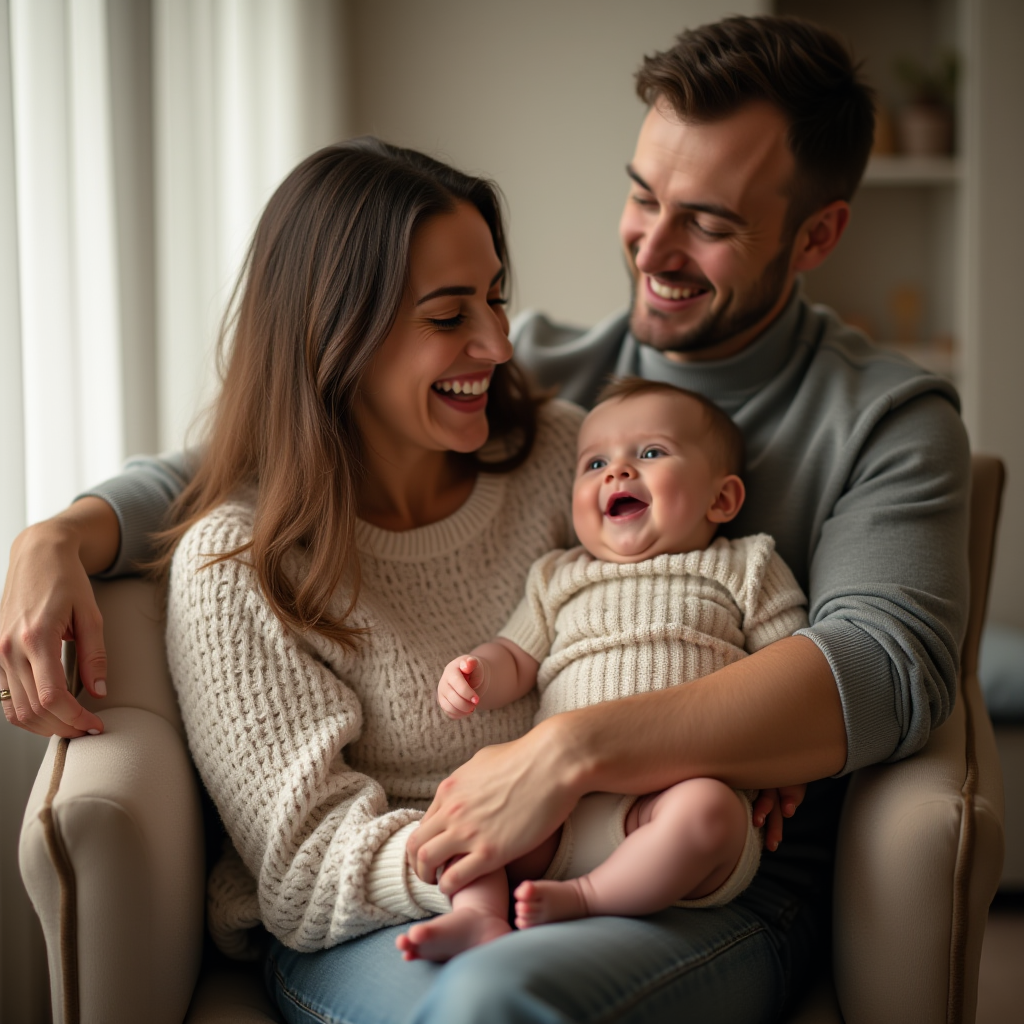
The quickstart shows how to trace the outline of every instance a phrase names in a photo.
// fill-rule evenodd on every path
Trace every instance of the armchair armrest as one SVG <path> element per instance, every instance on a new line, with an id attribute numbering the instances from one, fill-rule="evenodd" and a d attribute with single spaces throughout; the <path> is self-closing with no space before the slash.
<path id="1" fill-rule="evenodd" d="M 964 677 L 955 710 L 920 753 L 901 762 L 859 770 L 850 782 L 839 830 L 834 891 L 834 981 L 846 1024 L 901 1024 L 905 1021 L 968 1024 L 975 1019 L 978 969 L 988 907 L 998 885 L 1002 860 L 1002 782 L 991 724 L 984 709 L 976 677 Z"/>
<path id="2" fill-rule="evenodd" d="M 104 735 L 67 741 L 52 738 L 26 809 L 20 844 L 20 869 L 47 939 L 54 1019 L 111 1024 L 140 1021 L 180 1024 L 185 1015 L 199 970 L 205 888 L 203 831 L 197 783 L 185 744 L 173 725 L 157 714 L 139 708 L 119 707 L 103 712 Z"/>

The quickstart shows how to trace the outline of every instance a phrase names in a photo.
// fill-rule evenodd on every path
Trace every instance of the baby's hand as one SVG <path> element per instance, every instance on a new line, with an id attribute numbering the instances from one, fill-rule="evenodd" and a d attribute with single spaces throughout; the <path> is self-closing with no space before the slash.
<path id="1" fill-rule="evenodd" d="M 804 784 L 761 790 L 754 804 L 752 817 L 755 827 L 765 826 L 764 840 L 766 848 L 772 851 L 777 849 L 782 839 L 783 827 L 783 818 L 792 817 L 804 799 L 808 787 Z"/>
<path id="2" fill-rule="evenodd" d="M 480 695 L 485 687 L 487 672 L 487 664 L 473 655 L 463 655 L 451 661 L 445 668 L 438 686 L 437 698 L 442 711 L 453 720 L 461 719 L 473 713 L 479 703 Z"/>

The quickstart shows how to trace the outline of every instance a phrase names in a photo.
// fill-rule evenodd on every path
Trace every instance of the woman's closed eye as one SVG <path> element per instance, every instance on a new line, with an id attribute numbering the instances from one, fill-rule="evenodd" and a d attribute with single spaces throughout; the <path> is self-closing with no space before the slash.
<path id="1" fill-rule="evenodd" d="M 448 318 L 428 318 L 428 322 L 437 329 L 443 331 L 453 330 L 462 325 L 466 318 L 464 314 L 460 313 L 452 317 Z"/>

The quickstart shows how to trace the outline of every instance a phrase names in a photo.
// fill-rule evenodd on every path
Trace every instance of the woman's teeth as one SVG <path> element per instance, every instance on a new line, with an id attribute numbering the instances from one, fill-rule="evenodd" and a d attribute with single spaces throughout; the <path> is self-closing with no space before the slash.
<path id="1" fill-rule="evenodd" d="M 672 300 L 688 299 L 695 296 L 703 293 L 705 289 L 694 287 L 674 288 L 664 284 L 652 277 L 649 278 L 651 289 L 654 293 L 660 297 Z"/>
<path id="2" fill-rule="evenodd" d="M 479 395 L 488 390 L 491 378 L 477 379 L 471 381 L 447 380 L 436 382 L 432 388 L 441 392 L 458 394 Z"/>

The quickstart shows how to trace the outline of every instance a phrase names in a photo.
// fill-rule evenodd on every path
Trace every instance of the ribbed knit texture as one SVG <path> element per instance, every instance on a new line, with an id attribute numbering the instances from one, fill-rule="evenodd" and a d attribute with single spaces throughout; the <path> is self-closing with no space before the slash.
<path id="1" fill-rule="evenodd" d="M 368 931 L 448 909 L 436 887 L 422 884 L 406 867 L 404 843 L 441 780 L 485 745 L 512 740 L 530 728 L 538 703 L 535 693 L 503 709 L 451 723 L 436 704 L 436 685 L 450 657 L 494 636 L 521 600 L 528 566 L 544 552 L 571 543 L 570 495 L 580 409 L 554 401 L 543 408 L 535 452 L 523 467 L 508 475 L 481 474 L 469 499 L 456 513 L 439 523 L 397 534 L 360 522 L 356 531 L 363 585 L 351 623 L 371 631 L 354 654 L 315 635 L 296 636 L 274 616 L 244 562 L 231 560 L 205 568 L 210 556 L 239 546 L 252 532 L 252 507 L 243 501 L 222 506 L 189 530 L 176 551 L 171 572 L 167 628 L 168 658 L 195 763 L 235 845 L 211 873 L 207 916 L 212 934 L 222 950 L 240 958 L 251 950 L 244 931 L 261 920 L 283 943 L 302 951 L 325 948 Z M 296 552 L 288 571 L 302 573 L 301 556 Z"/>
<path id="2" fill-rule="evenodd" d="M 597 560 L 581 548 L 547 553 L 531 567 L 525 597 L 501 633 L 539 661 L 538 686 L 541 695 L 538 720 L 573 709 L 673 685 L 707 675 L 807 625 L 806 598 L 766 534 L 731 540 L 717 538 L 707 549 L 683 554 L 665 554 L 639 563 L 621 564 Z"/>

